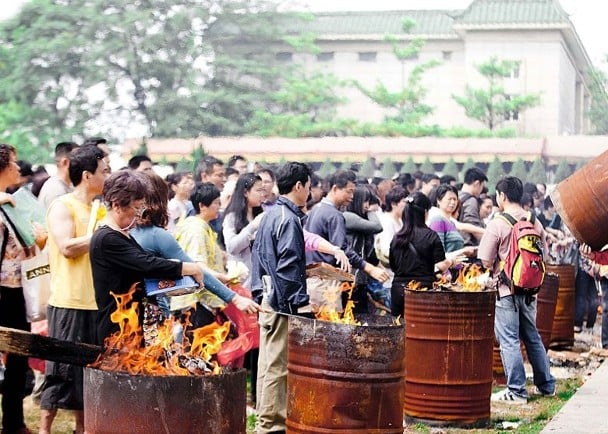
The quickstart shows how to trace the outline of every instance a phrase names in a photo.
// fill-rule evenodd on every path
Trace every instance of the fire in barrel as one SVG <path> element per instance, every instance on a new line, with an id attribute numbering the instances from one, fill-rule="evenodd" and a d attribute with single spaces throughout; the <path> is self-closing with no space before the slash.
<path id="1" fill-rule="evenodd" d="M 87 433 L 100 433 L 125 434 L 158 432 L 171 433 L 189 433 L 202 432 L 231 434 L 245 433 L 246 375 L 244 370 L 223 370 L 213 358 L 220 349 L 229 332 L 230 323 L 219 324 L 215 323 L 192 331 L 191 341 L 185 336 L 182 343 L 175 342 L 173 332 L 175 324 L 169 320 L 159 325 L 154 331 L 154 336 L 145 343 L 137 314 L 137 303 L 131 303 L 132 291 L 124 295 L 115 295 L 118 308 L 112 315 L 112 321 L 119 325 L 120 330 L 106 340 L 105 351 L 94 364 L 84 370 L 85 429 Z"/>
<path id="2" fill-rule="evenodd" d="M 423 422 L 433 425 L 486 426 L 490 420 L 490 397 L 492 385 L 492 358 L 494 335 L 495 290 L 487 290 L 488 277 L 474 266 L 467 266 L 461 270 L 454 282 L 448 279 L 436 282 L 433 288 L 424 290 L 408 288 L 405 293 L 405 313 L 406 366 L 404 411 L 408 420 Z"/>
<path id="3" fill-rule="evenodd" d="M 288 332 L 287 427 L 289 433 L 403 433 L 404 337 L 403 326 L 395 322 L 392 317 L 366 316 L 356 319 L 352 312 L 354 304 L 349 300 L 341 313 L 326 306 L 317 313 L 317 319 L 294 316 L 289 318 Z M 352 285 L 342 283 L 339 291 L 328 291 L 335 294 L 351 289 Z"/>

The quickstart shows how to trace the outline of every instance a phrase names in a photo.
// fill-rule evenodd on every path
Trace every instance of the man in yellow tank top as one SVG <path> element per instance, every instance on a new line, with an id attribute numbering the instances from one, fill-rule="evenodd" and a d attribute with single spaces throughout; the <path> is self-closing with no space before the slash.
<path id="1" fill-rule="evenodd" d="M 95 146 L 84 146 L 72 151 L 70 155 L 69 174 L 75 191 L 59 197 L 51 204 L 47 212 L 47 225 L 49 229 L 48 250 L 51 273 L 51 291 L 47 316 L 48 320 L 49 336 L 73 342 L 95 343 L 96 304 L 89 255 L 89 245 L 96 222 L 101 218 L 104 210 L 95 197 L 101 194 L 104 182 L 110 173 L 110 168 L 104 159 L 105 153 Z M 50 433 L 52 424 L 58 409 L 73 410 L 75 415 L 75 433 L 84 433 L 83 390 L 83 368 L 76 366 L 46 361 L 45 380 L 41 397 L 41 410 L 40 433 Z"/>

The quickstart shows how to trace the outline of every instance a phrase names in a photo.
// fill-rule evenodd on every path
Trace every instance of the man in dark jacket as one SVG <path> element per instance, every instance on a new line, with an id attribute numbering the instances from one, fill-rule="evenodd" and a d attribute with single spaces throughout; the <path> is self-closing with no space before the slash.
<path id="1" fill-rule="evenodd" d="M 280 196 L 274 206 L 268 210 L 258 230 L 253 248 L 252 263 L 252 290 L 255 296 L 263 295 L 262 306 L 264 310 L 259 316 L 260 334 L 257 387 L 257 434 L 285 433 L 287 380 L 287 316 L 278 314 L 311 315 L 311 310 L 306 289 L 306 265 L 302 224 L 305 216 L 300 208 L 305 206 L 309 194 L 311 170 L 304 164 L 290 161 L 276 172 L 276 180 Z"/>
<path id="2" fill-rule="evenodd" d="M 346 238 L 346 227 L 345 218 L 341 210 L 351 202 L 354 194 L 356 177 L 353 171 L 346 170 L 338 170 L 328 178 L 329 191 L 326 197 L 321 200 L 309 213 L 306 224 L 306 230 L 319 235 L 344 251 L 353 269 L 366 274 L 381 282 L 388 280 L 388 275 L 385 269 L 373 265 L 367 262 L 348 245 Z M 312 304 L 318 306 L 335 303 L 334 308 L 338 310 L 342 310 L 342 301 L 340 297 L 327 297 L 328 291 L 339 291 L 329 281 L 316 278 L 312 278 L 307 282 Z M 307 263 L 325 262 L 333 266 L 338 266 L 334 256 L 315 251 L 307 252 Z"/>

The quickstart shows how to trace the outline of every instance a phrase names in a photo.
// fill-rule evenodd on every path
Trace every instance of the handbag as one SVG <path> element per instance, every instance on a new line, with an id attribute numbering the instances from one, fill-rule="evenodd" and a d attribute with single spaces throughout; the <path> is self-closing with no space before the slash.
<path id="1" fill-rule="evenodd" d="M 50 289 L 51 279 L 48 255 L 46 249 L 40 250 L 36 247 L 36 253 L 33 257 L 26 259 L 21 262 L 21 280 L 25 302 L 26 310 L 26 317 L 28 322 L 40 321 L 46 319 L 46 314 L 48 302 L 50 295 Z"/>

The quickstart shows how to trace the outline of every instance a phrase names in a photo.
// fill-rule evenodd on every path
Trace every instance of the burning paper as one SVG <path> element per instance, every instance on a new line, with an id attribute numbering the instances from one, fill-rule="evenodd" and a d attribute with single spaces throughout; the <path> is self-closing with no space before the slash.
<path id="1" fill-rule="evenodd" d="M 342 282 L 339 287 L 340 291 L 328 291 L 324 294 L 325 302 L 315 314 L 316 319 L 342 324 L 355 325 L 361 325 L 359 321 L 356 320 L 353 311 L 354 303 L 350 298 L 355 284 L 347 282 Z M 349 292 L 349 298 L 343 312 L 338 312 L 335 308 L 335 300 L 327 299 L 331 297 L 341 297 L 341 292 Z"/>
<path id="2" fill-rule="evenodd" d="M 184 333 L 183 343 L 175 342 L 173 330 L 179 323 L 173 320 L 166 320 L 156 326 L 152 338 L 148 337 L 144 346 L 144 335 L 138 319 L 138 302 L 132 302 L 135 286 L 128 293 L 122 295 L 111 293 L 117 303 L 117 309 L 111 314 L 111 321 L 119 325 L 119 331 L 106 339 L 104 352 L 92 366 L 101 370 L 126 372 L 132 375 L 200 375 L 221 373 L 221 367 L 211 358 L 220 350 L 230 331 L 231 322 L 221 324 L 215 323 L 193 330 L 191 343 Z M 190 324 L 186 320 L 186 326 Z"/>

